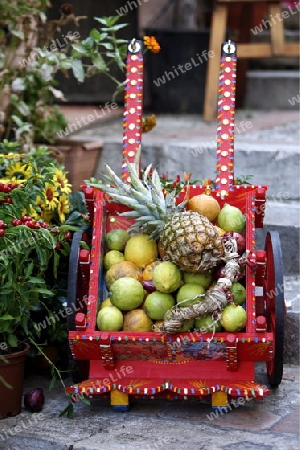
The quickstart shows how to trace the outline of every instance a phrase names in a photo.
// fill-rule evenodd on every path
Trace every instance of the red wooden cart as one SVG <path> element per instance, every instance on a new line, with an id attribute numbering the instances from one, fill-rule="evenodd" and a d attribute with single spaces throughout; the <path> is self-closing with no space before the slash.
<path id="1" fill-rule="evenodd" d="M 199 399 L 210 396 L 213 408 L 228 408 L 230 399 L 243 398 L 261 399 L 271 392 L 268 387 L 255 382 L 255 361 L 265 361 L 270 386 L 278 386 L 281 382 L 283 366 L 284 302 L 282 289 L 275 288 L 283 285 L 282 257 L 278 232 L 267 233 L 265 250 L 255 249 L 255 229 L 263 227 L 264 210 L 267 186 L 234 184 L 234 125 L 235 103 L 236 51 L 235 44 L 229 41 L 223 44 L 220 65 L 217 141 L 217 174 L 214 189 L 210 192 L 222 206 L 225 202 L 240 208 L 246 217 L 246 246 L 248 254 L 248 263 L 246 267 L 246 305 L 247 321 L 245 329 L 240 332 L 216 332 L 213 336 L 209 333 L 192 332 L 172 334 L 153 332 L 106 332 L 97 330 L 96 319 L 99 304 L 107 296 L 102 265 L 104 234 L 114 228 L 129 228 L 130 220 L 118 215 L 125 207 L 105 201 L 105 194 L 97 189 L 85 187 L 85 195 L 90 215 L 91 230 L 83 236 L 80 232 L 75 233 L 71 250 L 68 297 L 68 319 L 70 348 L 78 373 L 73 385 L 66 389 L 76 397 L 81 394 L 91 397 L 109 395 L 114 409 L 123 411 L 128 409 L 131 397 L 137 396 L 150 398 L 185 399 L 192 397 Z M 143 69 L 142 45 L 140 41 L 132 41 L 128 47 L 124 116 L 124 140 L 122 168 L 122 178 L 128 180 L 127 161 L 133 162 L 141 139 L 142 113 Z M 204 192 L 208 186 L 191 185 L 189 195 L 193 196 Z M 80 242 L 84 238 L 90 245 L 90 252 L 80 247 Z M 179 196 L 185 196 L 187 192 L 181 192 Z"/>

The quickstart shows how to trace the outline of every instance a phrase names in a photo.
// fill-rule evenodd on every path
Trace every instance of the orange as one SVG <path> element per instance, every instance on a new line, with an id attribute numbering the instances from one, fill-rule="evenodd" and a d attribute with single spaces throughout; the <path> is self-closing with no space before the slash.
<path id="1" fill-rule="evenodd" d="M 127 277 L 133 278 L 139 281 L 143 280 L 142 279 L 142 272 L 140 268 L 138 267 L 133 263 L 129 261 L 120 261 L 120 262 L 113 264 L 110 268 L 106 273 L 105 278 L 107 288 L 109 289 L 114 282 L 118 279 L 120 278 Z"/>
<path id="2" fill-rule="evenodd" d="M 217 226 L 214 226 L 214 227 L 221 237 L 222 236 L 227 232 L 221 228 Z"/>
<path id="3" fill-rule="evenodd" d="M 187 205 L 187 209 L 198 213 L 208 218 L 212 222 L 216 220 L 221 209 L 219 204 L 217 200 L 211 196 L 205 194 L 201 194 L 193 197 L 188 201 Z"/>
<path id="4" fill-rule="evenodd" d="M 157 261 L 159 260 L 155 261 L 146 266 L 143 272 L 143 279 L 144 281 L 148 281 L 152 280 L 152 275 L 154 270 L 157 265 L 162 263 L 162 261 Z"/>
<path id="5" fill-rule="evenodd" d="M 142 309 L 136 309 L 128 312 L 124 315 L 124 321 L 122 330 L 125 331 L 133 331 L 138 332 L 142 331 L 144 332 L 148 332 L 152 331 L 153 321 L 147 316 L 146 312 Z"/>

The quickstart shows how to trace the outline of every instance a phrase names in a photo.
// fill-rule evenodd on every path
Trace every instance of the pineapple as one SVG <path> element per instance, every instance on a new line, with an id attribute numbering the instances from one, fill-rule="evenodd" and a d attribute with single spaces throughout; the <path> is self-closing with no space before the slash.
<path id="1" fill-rule="evenodd" d="M 196 273 L 207 271 L 216 266 L 224 255 L 224 249 L 221 238 L 217 230 L 207 218 L 194 211 L 184 211 L 185 201 L 177 206 L 174 192 L 164 195 L 159 176 L 155 168 L 150 176 L 151 166 L 150 164 L 143 174 L 143 178 L 139 180 L 138 167 L 139 151 L 134 165 L 128 162 L 128 169 L 130 176 L 130 185 L 125 183 L 114 173 L 110 167 L 106 166 L 108 174 L 106 178 L 108 183 L 114 185 L 114 187 L 103 184 L 92 184 L 111 196 L 113 202 L 120 203 L 129 207 L 131 211 L 124 212 L 119 215 L 137 219 L 130 230 L 149 234 L 151 238 L 160 241 L 168 258 L 181 269 L 187 272 Z"/>

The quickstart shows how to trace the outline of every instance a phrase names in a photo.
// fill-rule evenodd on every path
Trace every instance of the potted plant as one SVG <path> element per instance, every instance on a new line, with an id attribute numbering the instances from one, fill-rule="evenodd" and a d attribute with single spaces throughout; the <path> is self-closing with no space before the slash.
<path id="1" fill-rule="evenodd" d="M 80 23 L 86 18 L 75 13 L 71 4 L 63 3 L 56 20 L 47 20 L 47 14 L 50 4 L 49 0 L 2 0 L 0 6 L 0 139 L 16 139 L 23 148 L 35 144 L 62 144 L 67 168 L 73 170 L 71 163 L 78 153 L 82 163 L 92 155 L 88 166 L 93 168 L 97 161 L 97 155 L 103 144 L 90 145 L 76 141 L 72 146 L 71 132 L 64 134 L 67 129 L 67 122 L 57 103 L 67 101 L 57 82 L 57 74 L 62 73 L 66 76 L 74 76 L 80 83 L 97 73 L 101 73 L 113 80 L 117 90 L 122 87 L 122 82 L 111 75 L 110 66 L 115 65 L 119 68 L 120 76 L 123 72 L 126 42 L 118 37 L 118 31 L 127 25 L 119 22 L 120 16 L 108 17 L 95 17 L 95 26 L 86 37 L 81 36 Z M 82 151 L 89 154 L 83 159 Z M 73 173 L 68 175 L 72 182 Z M 88 175 L 84 173 L 82 180 Z M 75 151 L 70 152 L 71 146 Z"/>
<path id="2" fill-rule="evenodd" d="M 44 355 L 43 346 L 47 339 L 61 331 L 61 322 L 51 320 L 47 325 L 46 334 L 42 335 L 41 328 L 35 318 L 35 313 L 44 311 L 49 317 L 54 316 L 58 301 L 57 293 L 62 291 L 62 286 L 59 286 L 58 279 L 61 274 L 61 261 L 69 255 L 71 233 L 79 228 L 69 224 L 74 223 L 82 227 L 88 223 L 85 215 L 78 211 L 72 211 L 70 192 L 71 188 L 63 167 L 54 160 L 47 149 L 43 147 L 31 149 L 27 154 L 22 154 L 17 143 L 3 142 L 0 146 L 0 308 L 0 397 L 7 399 L 0 404 L 0 418 L 20 413 L 24 360 L 29 347 Z M 15 376 L 8 371 L 17 367 L 13 356 L 15 352 L 19 368 Z M 52 363 L 52 372 L 60 376 L 58 368 Z"/>

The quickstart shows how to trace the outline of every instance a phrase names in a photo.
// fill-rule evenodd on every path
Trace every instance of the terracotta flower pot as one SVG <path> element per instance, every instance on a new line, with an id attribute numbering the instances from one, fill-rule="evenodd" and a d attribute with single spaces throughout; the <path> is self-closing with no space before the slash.
<path id="1" fill-rule="evenodd" d="M 28 344 L 24 344 L 24 349 L 14 353 L 3 356 L 0 356 L 0 420 L 10 416 L 15 416 L 21 412 L 24 369 L 25 358 L 29 348 Z M 3 380 L 12 387 L 9 387 L 1 381 Z"/>
<path id="2" fill-rule="evenodd" d="M 63 164 L 68 174 L 68 179 L 72 186 L 74 191 L 80 190 L 80 185 L 85 181 L 93 177 L 97 167 L 98 158 L 103 146 L 102 141 L 91 141 L 89 142 L 85 139 L 78 139 L 74 140 L 70 139 L 61 139 L 57 141 L 55 146 L 51 146 L 53 152 L 53 156 L 57 159 L 59 163 Z"/>

